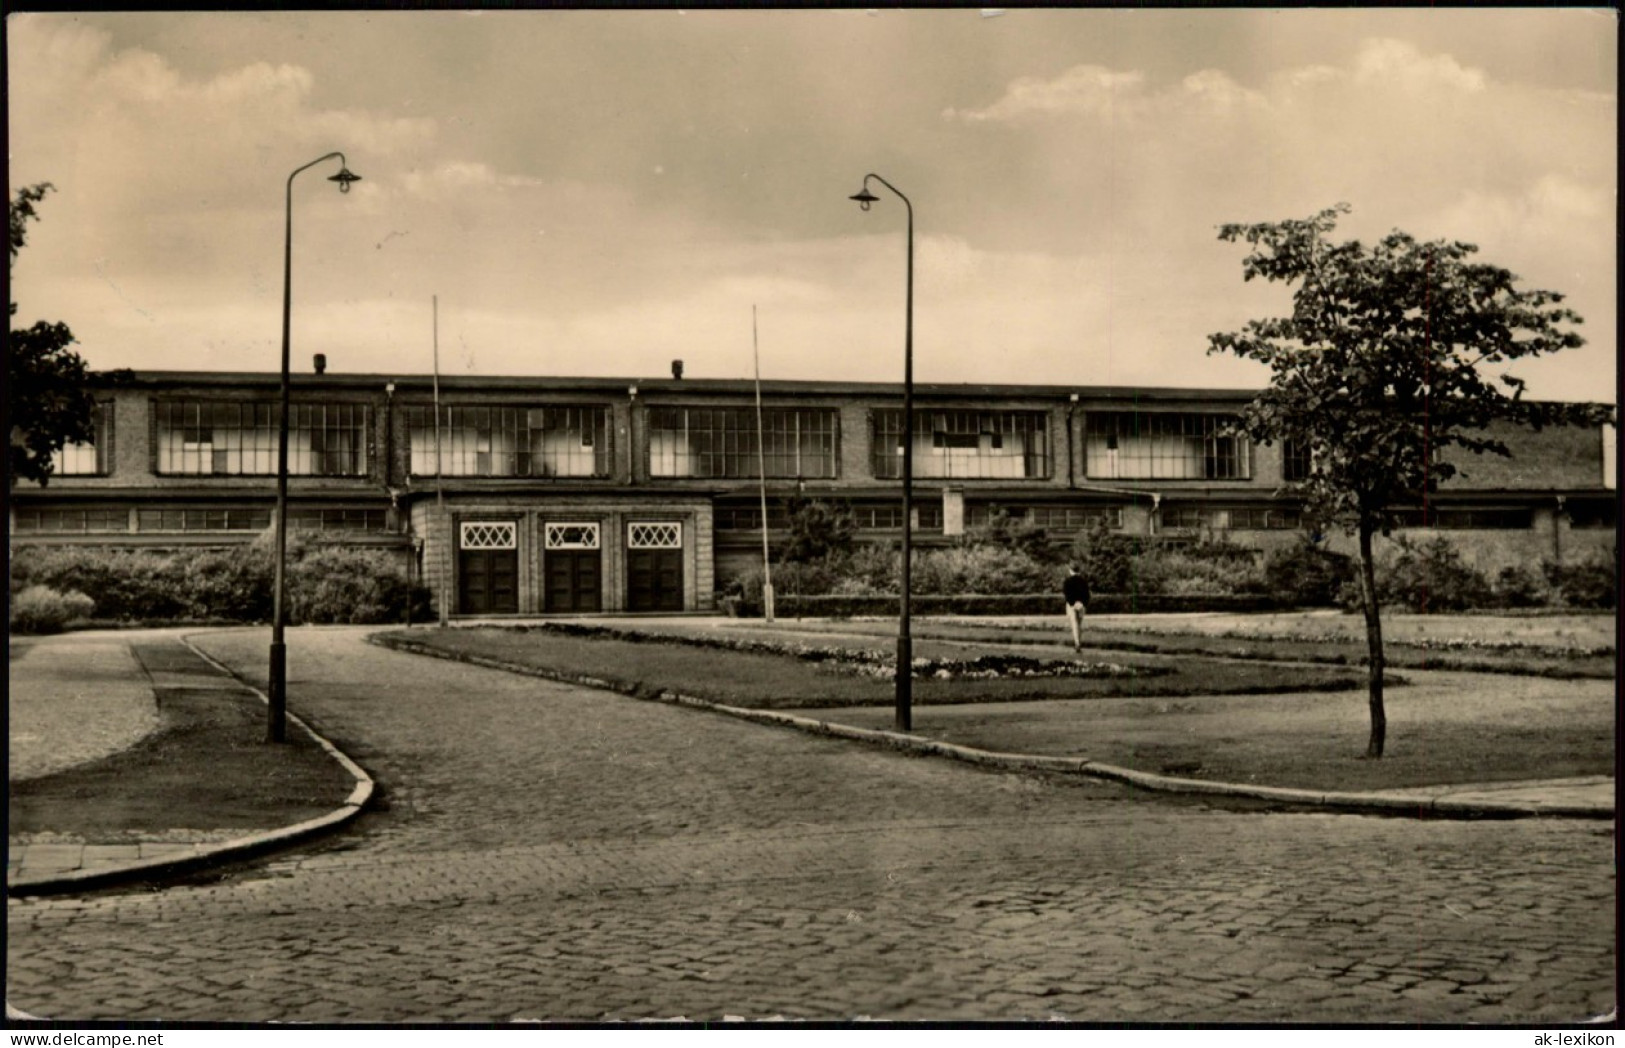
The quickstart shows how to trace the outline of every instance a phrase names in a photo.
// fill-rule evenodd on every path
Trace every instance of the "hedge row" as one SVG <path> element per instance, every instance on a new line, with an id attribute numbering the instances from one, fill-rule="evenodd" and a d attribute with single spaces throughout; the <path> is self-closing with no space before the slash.
<path id="1" fill-rule="evenodd" d="M 123 550 L 82 547 L 26 547 L 13 551 L 9 582 L 13 601 L 32 586 L 82 594 L 94 603 L 93 619 L 120 622 L 185 621 L 266 622 L 273 614 L 274 560 L 267 541 L 232 548 L 169 551 Z M 414 619 L 425 620 L 433 615 L 428 589 L 410 584 L 402 558 L 382 550 L 312 544 L 296 541 L 289 543 L 287 566 L 287 614 L 291 623 L 379 623 L 403 621 L 409 599 Z"/>

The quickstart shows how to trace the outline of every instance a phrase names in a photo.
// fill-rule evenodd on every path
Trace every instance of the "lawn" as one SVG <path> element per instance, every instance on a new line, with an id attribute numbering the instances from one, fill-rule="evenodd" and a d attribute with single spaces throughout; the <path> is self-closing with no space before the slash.
<path id="1" fill-rule="evenodd" d="M 351 775 L 302 731 L 290 728 L 286 745 L 265 744 L 265 706 L 251 694 L 223 689 L 156 689 L 162 726 L 130 748 L 108 757 L 45 776 L 9 783 L 8 832 L 11 837 L 48 833 L 95 843 L 125 844 L 133 837 L 151 838 L 166 831 L 250 831 L 281 827 L 326 814 L 343 803 L 355 784 Z"/>
<path id="2" fill-rule="evenodd" d="M 863 706 L 890 703 L 895 682 L 785 653 L 731 649 L 729 640 L 715 631 L 666 630 L 642 633 L 627 625 L 615 630 L 583 631 L 569 628 L 487 627 L 390 632 L 383 639 L 425 645 L 453 654 L 478 657 L 578 678 L 594 678 L 620 690 L 637 693 L 667 690 L 723 704 L 777 710 Z M 1288 667 L 1215 659 L 1130 655 L 1103 661 L 1095 654 L 1074 655 L 1069 651 L 1052 653 L 1052 661 L 1080 661 L 1100 668 L 1097 676 L 942 679 L 934 675 L 916 676 L 913 700 L 921 706 L 1018 702 L 1036 699 L 1080 699 L 1246 693 L 1346 691 L 1364 687 L 1361 673 L 1314 666 Z M 968 655 L 965 644 L 926 639 L 915 645 L 915 660 L 962 659 Z M 855 652 L 891 651 L 890 641 L 878 636 L 840 637 L 840 645 L 806 645 L 809 650 L 840 646 Z M 734 641 L 750 647 L 760 639 L 740 637 Z M 786 648 L 799 647 L 792 638 Z"/>
<path id="3" fill-rule="evenodd" d="M 914 733 L 992 751 L 1080 757 L 1150 772 L 1217 781 L 1330 790 L 1379 790 L 1422 786 L 1612 774 L 1614 767 L 1614 715 L 1612 688 L 1593 682 L 1575 684 L 1539 679 L 1433 674 L 1385 696 L 1389 723 L 1385 756 L 1376 761 L 1362 759 L 1369 725 L 1365 693 L 1323 696 L 1297 694 L 1071 702 L 1024 703 L 1005 707 L 957 707 L 916 711 Z M 890 728 L 891 710 L 805 710 L 806 715 L 869 728 Z"/>
<path id="4" fill-rule="evenodd" d="M 1390 613 L 1384 617 L 1385 658 L 1390 667 L 1540 675 L 1558 678 L 1612 680 L 1616 672 L 1615 619 L 1612 614 L 1512 615 L 1410 615 Z M 1252 615 L 1098 615 L 1087 620 L 1085 644 L 1099 652 L 1215 656 L 1270 661 L 1300 661 L 1359 667 L 1366 659 L 1363 617 L 1326 611 Z M 1056 645 L 1068 640 L 1061 617 L 1015 616 L 998 618 L 936 617 L 914 620 L 914 637 L 1007 645 Z M 883 637 L 896 633 L 894 619 L 782 620 L 770 625 L 758 620 L 731 621 L 723 628 L 742 632 L 785 631 Z"/>
<path id="5" fill-rule="evenodd" d="M 1087 650 L 1076 658 L 1146 669 L 1147 676 L 914 681 L 914 733 L 993 751 L 1081 757 L 1146 771 L 1218 781 L 1331 790 L 1368 790 L 1610 774 L 1614 766 L 1614 700 L 1611 681 L 1525 674 L 1416 671 L 1407 685 L 1387 690 L 1388 748 L 1383 760 L 1362 760 L 1368 723 L 1363 671 L 1279 662 L 1307 641 L 1236 638 L 1253 656 L 1234 660 L 1197 654 Z M 882 622 L 660 622 L 642 626 L 622 619 L 611 629 L 488 627 L 391 632 L 382 639 L 576 679 L 589 678 L 638 695 L 668 690 L 730 705 L 799 711 L 804 716 L 862 727 L 891 728 L 894 681 L 837 671 L 791 654 L 798 647 L 883 651 L 891 648 L 890 624 Z M 915 658 L 966 658 L 979 653 L 1020 652 L 1046 659 L 1075 657 L 1053 629 L 1046 639 L 1001 624 L 928 620 L 916 630 Z M 753 650 L 764 639 L 783 651 Z"/>

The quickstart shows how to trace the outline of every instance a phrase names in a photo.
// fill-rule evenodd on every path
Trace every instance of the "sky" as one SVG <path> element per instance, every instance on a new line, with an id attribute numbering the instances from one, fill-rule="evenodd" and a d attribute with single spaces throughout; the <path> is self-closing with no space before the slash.
<path id="1" fill-rule="evenodd" d="M 691 378 L 750 378 L 756 352 L 764 379 L 902 380 L 906 308 L 907 211 L 882 185 L 869 212 L 849 200 L 872 171 L 905 193 L 914 210 L 914 364 L 916 381 L 1249 388 L 1268 380 L 1259 364 L 1207 353 L 1207 336 L 1290 308 L 1286 288 L 1242 281 L 1243 247 L 1217 239 L 1220 224 L 1301 218 L 1346 201 L 1336 238 L 1372 241 L 1397 227 L 1423 239 L 1466 240 L 1529 287 L 1560 291 L 1584 318 L 1585 347 L 1515 368 L 1538 398 L 1613 400 L 1616 386 L 1617 25 L 1612 9 L 1010 9 L 12 13 L 7 18 L 10 187 L 53 183 L 13 270 L 14 322 L 66 321 L 92 368 L 278 370 L 289 175 L 334 150 L 363 181 L 339 193 L 334 159 L 292 179 L 292 357 L 299 371 L 320 351 L 334 372 L 405 374 L 442 374 L 664 377 L 678 358 Z"/>

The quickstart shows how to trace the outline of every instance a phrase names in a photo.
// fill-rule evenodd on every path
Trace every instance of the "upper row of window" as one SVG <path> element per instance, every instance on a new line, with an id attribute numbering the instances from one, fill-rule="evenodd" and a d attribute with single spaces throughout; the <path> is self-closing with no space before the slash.
<path id="1" fill-rule="evenodd" d="M 611 409 L 598 404 L 531 407 L 447 406 L 437 414 L 430 406 L 410 405 L 403 410 L 413 476 L 608 477 L 613 470 Z M 834 479 L 841 468 L 837 409 L 786 407 L 754 408 L 655 406 L 646 413 L 645 465 L 651 478 Z M 1230 429 L 1233 416 L 1209 413 L 1090 412 L 1083 425 L 1085 475 L 1098 479 L 1250 479 L 1252 471 L 1250 442 Z M 916 410 L 911 465 L 916 478 L 1039 479 L 1052 476 L 1051 419 L 1045 411 Z M 160 475 L 274 475 L 277 467 L 277 405 L 273 402 L 162 400 L 154 403 L 154 466 Z M 371 468 L 372 407 L 357 403 L 302 403 L 291 406 L 288 471 L 299 476 L 366 476 Z M 67 476 L 110 473 L 113 413 L 109 402 L 98 407 L 94 442 L 65 447 L 56 459 L 56 472 Z M 877 479 L 901 477 L 904 414 L 896 408 L 871 411 L 870 466 Z"/>

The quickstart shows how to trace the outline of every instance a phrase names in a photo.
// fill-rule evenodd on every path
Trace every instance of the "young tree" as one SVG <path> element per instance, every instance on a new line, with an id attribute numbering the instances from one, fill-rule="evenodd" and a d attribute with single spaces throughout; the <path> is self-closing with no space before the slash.
<path id="1" fill-rule="evenodd" d="M 812 562 L 851 552 L 857 531 L 856 522 L 848 506 L 795 495 L 787 503 L 788 535 L 780 554 L 783 560 L 794 563 Z"/>
<path id="2" fill-rule="evenodd" d="M 46 485 L 53 468 L 53 457 L 68 442 L 89 442 L 93 437 L 94 398 L 87 385 L 88 374 L 83 359 L 68 347 L 75 341 L 65 323 L 38 321 L 27 329 L 11 329 L 7 355 L 6 410 L 10 433 L 9 482 L 12 487 L 21 476 Z M 48 182 L 19 189 L 9 211 L 9 274 L 26 240 L 27 222 L 38 217 L 34 206 L 53 188 Z M 17 303 L 10 302 L 10 316 L 17 315 Z"/>
<path id="3" fill-rule="evenodd" d="M 1269 385 L 1245 410 L 1240 426 L 1255 442 L 1288 442 L 1308 455 L 1308 477 L 1292 485 L 1313 517 L 1351 529 L 1358 535 L 1360 587 L 1369 649 L 1370 733 L 1366 756 L 1377 759 L 1384 752 L 1383 649 L 1372 549 L 1373 534 L 1390 530 L 1390 509 L 1419 502 L 1457 470 L 1437 453 L 1448 447 L 1508 457 L 1510 451 L 1487 427 L 1500 419 L 1528 426 L 1601 423 L 1612 419 L 1611 409 L 1601 405 L 1536 403 L 1522 399 L 1523 381 L 1489 372 L 1502 364 L 1583 345 L 1569 326 L 1582 322 L 1556 292 L 1515 288 L 1516 276 L 1504 269 L 1470 260 L 1478 248 L 1464 242 L 1420 242 L 1397 229 L 1370 247 L 1355 240 L 1336 244 L 1328 238 L 1349 205 L 1341 204 L 1306 219 L 1221 226 L 1219 239 L 1251 247 L 1243 262 L 1244 280 L 1259 278 L 1294 286 L 1292 315 L 1249 321 L 1241 331 L 1210 335 L 1209 353 L 1226 352 L 1261 362 L 1273 372 Z"/>

